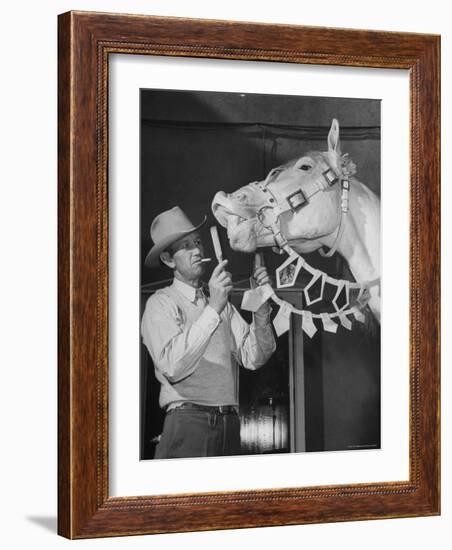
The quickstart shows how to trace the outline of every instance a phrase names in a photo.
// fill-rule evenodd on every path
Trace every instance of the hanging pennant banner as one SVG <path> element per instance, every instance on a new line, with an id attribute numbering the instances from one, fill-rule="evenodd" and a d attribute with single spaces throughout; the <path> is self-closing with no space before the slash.
<path id="1" fill-rule="evenodd" d="M 302 323 L 302 328 L 305 333 L 311 338 L 312 338 L 317 331 L 317 329 L 315 325 L 313 320 L 312 313 L 309 311 L 303 310 Z"/>
<path id="2" fill-rule="evenodd" d="M 320 301 L 323 300 L 323 296 L 325 284 L 325 275 L 323 272 L 316 270 L 313 275 L 311 280 L 303 290 L 306 304 L 311 305 Z"/>
<path id="3" fill-rule="evenodd" d="M 299 272 L 305 261 L 302 257 L 297 254 L 292 254 L 280 267 L 276 269 L 276 276 L 277 288 L 284 288 L 289 287 L 294 285 L 298 276 Z"/>
<path id="4" fill-rule="evenodd" d="M 363 313 L 356 307 L 353 307 L 352 310 L 354 316 L 356 320 L 362 323 L 365 323 L 365 317 Z"/>
<path id="5" fill-rule="evenodd" d="M 339 316 L 340 321 L 342 326 L 348 330 L 351 330 L 352 328 L 352 323 L 348 318 L 345 313 L 340 313 Z"/>
<path id="6" fill-rule="evenodd" d="M 244 310 L 255 312 L 268 300 L 273 293 L 273 289 L 269 284 L 265 284 L 265 285 L 252 289 L 246 291 L 243 296 L 241 307 Z"/>
<path id="7" fill-rule="evenodd" d="M 323 329 L 327 332 L 336 333 L 337 331 L 338 325 L 333 321 L 328 313 L 320 313 L 323 325 Z"/>
<path id="8" fill-rule="evenodd" d="M 279 310 L 273 321 L 274 328 L 278 337 L 288 331 L 290 327 L 290 318 L 292 311 L 292 306 L 286 302 L 282 302 Z"/>
<path id="9" fill-rule="evenodd" d="M 357 297 L 357 301 L 360 306 L 363 307 L 367 304 L 370 298 L 370 290 L 368 285 L 366 284 L 362 284 Z"/>
<path id="10" fill-rule="evenodd" d="M 350 286 L 348 281 L 343 281 L 338 283 L 337 290 L 332 302 L 337 312 L 343 310 L 349 305 L 350 301 L 349 297 L 350 293 Z"/>

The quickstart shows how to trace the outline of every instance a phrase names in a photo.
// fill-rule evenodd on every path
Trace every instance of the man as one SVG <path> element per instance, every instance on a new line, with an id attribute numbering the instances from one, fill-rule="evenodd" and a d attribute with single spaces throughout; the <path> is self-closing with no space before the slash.
<path id="1" fill-rule="evenodd" d="M 220 262 L 214 269 L 208 284 L 208 297 L 201 287 L 201 277 L 205 269 L 203 245 L 198 231 L 207 219 L 195 227 L 178 206 L 155 217 L 150 232 L 154 245 L 146 257 L 145 264 L 150 267 L 162 262 L 174 272 L 173 284 L 160 290 L 148 299 L 142 319 L 141 330 L 144 342 L 154 362 L 155 374 L 161 385 L 159 404 L 166 412 L 162 436 L 156 449 L 155 458 L 165 458 L 232 455 L 240 453 L 240 424 L 238 414 L 238 363 L 249 369 L 256 369 L 264 365 L 275 349 L 275 342 L 270 322 L 270 307 L 266 304 L 255 313 L 251 326 L 246 323 L 228 299 L 232 286 L 231 274 L 226 271 L 227 259 Z M 270 283 L 265 267 L 260 267 L 252 274 L 256 285 Z"/>

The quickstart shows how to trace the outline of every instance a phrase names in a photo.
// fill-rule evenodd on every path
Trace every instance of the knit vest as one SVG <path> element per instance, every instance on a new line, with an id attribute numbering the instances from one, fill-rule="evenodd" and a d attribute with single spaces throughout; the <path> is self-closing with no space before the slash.
<path id="1" fill-rule="evenodd" d="M 223 311 L 220 317 L 221 321 L 212 335 L 205 351 L 198 363 L 196 370 L 184 379 L 172 384 L 168 382 L 162 384 L 160 396 L 160 405 L 165 406 L 176 401 L 187 401 L 207 405 L 238 405 L 238 366 L 232 355 L 233 344 L 227 306 Z M 177 306 L 180 325 L 182 329 L 187 329 L 198 319 L 202 312 L 202 308 L 194 304 L 179 292 L 172 285 L 158 291 L 166 294 Z"/>

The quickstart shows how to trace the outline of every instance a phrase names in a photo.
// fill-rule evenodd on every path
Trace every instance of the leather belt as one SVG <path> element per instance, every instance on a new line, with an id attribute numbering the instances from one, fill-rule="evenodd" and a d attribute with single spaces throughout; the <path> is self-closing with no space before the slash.
<path id="1" fill-rule="evenodd" d="M 172 409 L 168 412 L 171 412 L 171 410 L 184 409 L 196 410 L 210 413 L 214 413 L 222 415 L 233 414 L 237 414 L 237 407 L 230 405 L 211 406 L 207 405 L 203 405 L 189 402 L 185 402 L 179 406 Z"/>

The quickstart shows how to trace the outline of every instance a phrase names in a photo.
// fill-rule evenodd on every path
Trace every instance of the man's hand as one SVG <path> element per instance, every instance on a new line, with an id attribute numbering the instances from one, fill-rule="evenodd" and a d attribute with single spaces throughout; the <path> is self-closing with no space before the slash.
<path id="1" fill-rule="evenodd" d="M 269 275 L 268 275 L 266 267 L 262 266 L 261 267 L 257 267 L 254 271 L 252 279 L 253 283 L 254 281 L 255 286 L 262 286 L 266 284 L 270 284 L 271 286 L 271 281 Z"/>
<path id="2" fill-rule="evenodd" d="M 226 305 L 230 293 L 233 288 L 231 274 L 224 269 L 229 260 L 223 260 L 214 269 L 208 284 L 210 293 L 209 304 L 219 315 Z"/>

